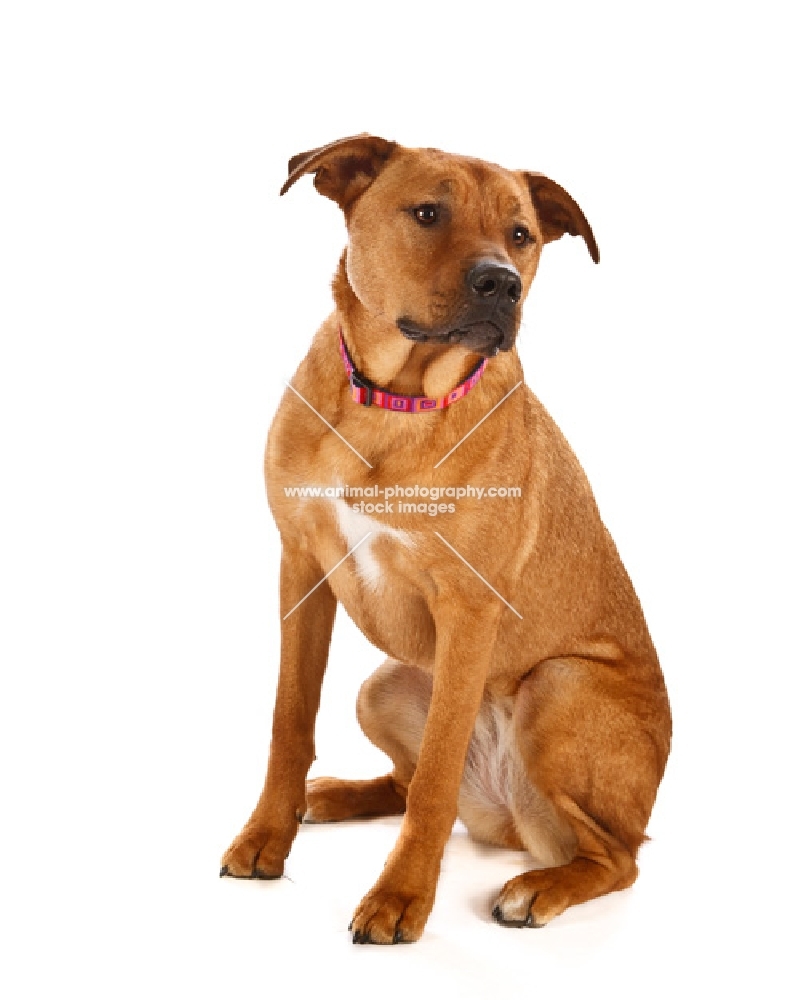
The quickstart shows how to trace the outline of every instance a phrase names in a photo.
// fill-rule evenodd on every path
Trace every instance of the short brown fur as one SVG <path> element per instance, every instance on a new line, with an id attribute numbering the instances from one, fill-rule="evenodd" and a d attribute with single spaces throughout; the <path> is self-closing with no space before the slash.
<path id="1" fill-rule="evenodd" d="M 527 850 L 549 867 L 515 877 L 502 888 L 493 913 L 501 924 L 542 926 L 568 906 L 633 884 L 636 859 L 669 752 L 671 721 L 662 673 L 636 595 L 598 512 L 584 472 L 551 418 L 526 386 L 512 391 L 523 375 L 513 342 L 520 316 L 474 390 L 447 409 L 416 415 L 355 405 L 337 350 L 340 329 L 357 368 L 377 385 L 396 393 L 442 397 L 462 380 L 490 348 L 474 331 L 457 343 L 446 337 L 466 316 L 465 277 L 477 260 L 491 260 L 518 273 L 525 299 L 544 244 L 568 232 L 583 238 L 594 261 L 600 259 L 590 225 L 571 195 L 548 178 L 429 150 L 408 149 L 376 137 L 359 135 L 292 158 L 284 192 L 304 173 L 344 210 L 350 239 L 334 281 L 335 311 L 322 325 L 291 384 L 271 427 L 265 459 L 269 501 L 281 534 L 281 662 L 268 770 L 263 792 L 248 823 L 224 856 L 222 874 L 246 878 L 280 877 L 301 818 L 317 822 L 404 812 L 400 835 L 377 882 L 354 912 L 353 941 L 385 943 L 418 939 L 432 907 L 442 854 L 457 813 L 478 839 Z M 314 756 L 314 726 L 337 601 L 389 659 L 362 687 L 357 710 L 364 733 L 394 762 L 391 774 L 369 781 L 305 780 Z M 378 580 L 368 579 L 354 554 L 318 585 L 355 544 L 344 532 L 349 513 L 327 498 L 291 499 L 286 486 L 412 486 L 421 482 L 433 486 L 518 484 L 523 496 L 514 501 L 459 499 L 457 512 L 413 519 L 396 512 L 370 515 L 373 537 L 368 543 Z M 436 225 L 421 226 L 413 208 L 437 204 Z M 399 330 L 399 319 L 431 334 L 427 342 L 412 341 Z M 527 229 L 531 242 L 517 246 L 518 226 Z M 465 437 L 502 400 L 496 411 Z"/>

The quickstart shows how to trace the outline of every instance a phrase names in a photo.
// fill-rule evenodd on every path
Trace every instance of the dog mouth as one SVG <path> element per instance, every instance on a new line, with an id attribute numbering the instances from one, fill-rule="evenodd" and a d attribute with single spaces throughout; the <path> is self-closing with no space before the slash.
<path id="1" fill-rule="evenodd" d="M 454 327 L 443 329 L 427 329 L 406 318 L 400 318 L 396 324 L 403 336 L 412 341 L 418 343 L 459 344 L 471 351 L 486 357 L 493 357 L 500 351 L 509 351 L 513 345 L 515 331 L 508 329 L 491 319 L 484 319 L 462 323 Z"/>

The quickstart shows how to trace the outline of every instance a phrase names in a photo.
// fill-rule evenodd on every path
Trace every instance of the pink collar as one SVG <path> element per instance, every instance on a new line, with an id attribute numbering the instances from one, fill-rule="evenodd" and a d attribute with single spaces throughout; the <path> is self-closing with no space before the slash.
<path id="1" fill-rule="evenodd" d="M 340 328 L 339 335 L 339 350 L 349 379 L 353 401 L 366 406 L 377 406 L 381 408 L 398 412 L 415 413 L 446 408 L 467 394 L 479 382 L 488 362 L 488 358 L 482 359 L 468 377 L 443 397 L 434 398 L 394 394 L 377 387 L 356 369 L 350 356 Z"/>

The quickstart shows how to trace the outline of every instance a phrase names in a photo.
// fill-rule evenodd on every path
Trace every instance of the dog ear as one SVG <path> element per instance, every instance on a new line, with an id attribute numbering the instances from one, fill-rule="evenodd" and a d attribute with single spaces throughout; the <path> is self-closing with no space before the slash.
<path id="1" fill-rule="evenodd" d="M 526 172 L 525 176 L 541 227 L 545 243 L 558 239 L 566 233 L 583 238 L 594 262 L 599 264 L 599 251 L 589 223 L 577 203 L 564 188 L 544 175 L 537 173 Z"/>
<path id="2" fill-rule="evenodd" d="M 280 192 L 282 196 L 303 174 L 314 173 L 314 186 L 322 194 L 332 199 L 344 210 L 371 184 L 397 147 L 396 143 L 364 133 L 357 136 L 341 139 L 326 146 L 293 156 L 288 163 L 289 175 Z"/>

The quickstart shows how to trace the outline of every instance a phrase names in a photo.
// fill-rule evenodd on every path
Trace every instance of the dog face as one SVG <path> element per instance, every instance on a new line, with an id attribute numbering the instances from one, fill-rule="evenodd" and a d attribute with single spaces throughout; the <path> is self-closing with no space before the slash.
<path id="1" fill-rule="evenodd" d="M 595 262 L 600 259 L 591 229 L 580 208 L 566 191 L 543 175 L 510 171 L 482 161 L 431 150 L 410 150 L 374 136 L 358 136 L 294 157 L 289 164 L 290 174 L 282 193 L 303 173 L 314 173 L 316 189 L 336 201 L 344 211 L 349 235 L 346 263 L 348 281 L 363 306 L 376 317 L 391 322 L 409 340 L 459 344 L 486 357 L 512 348 L 519 327 L 521 307 L 535 275 L 543 244 L 568 232 L 583 237 Z"/>

